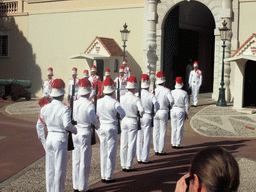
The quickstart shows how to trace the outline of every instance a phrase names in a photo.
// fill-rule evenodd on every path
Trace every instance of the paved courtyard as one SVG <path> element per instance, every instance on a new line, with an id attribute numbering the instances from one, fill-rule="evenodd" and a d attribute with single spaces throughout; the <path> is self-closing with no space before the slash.
<path id="1" fill-rule="evenodd" d="M 255 177 L 256 169 L 256 157 L 255 153 L 256 145 L 255 135 L 256 121 L 256 114 L 251 114 L 238 112 L 232 108 L 232 104 L 225 108 L 215 106 L 215 102 L 211 98 L 211 94 L 200 94 L 200 102 L 198 108 L 191 108 L 189 116 L 191 118 L 185 122 L 185 127 L 183 140 L 182 144 L 183 148 L 178 150 L 171 148 L 170 141 L 171 129 L 169 120 L 167 135 L 166 152 L 169 154 L 165 156 L 155 156 L 151 147 L 151 156 L 152 164 L 145 165 L 137 164 L 136 158 L 134 161 L 137 172 L 125 173 L 121 171 L 119 153 L 118 154 L 115 172 L 115 176 L 119 182 L 111 184 L 104 184 L 100 182 L 100 176 L 99 141 L 93 147 L 93 152 L 92 165 L 89 184 L 91 189 L 98 191 L 174 191 L 176 181 L 184 174 L 188 171 L 189 163 L 192 157 L 197 151 L 203 147 L 211 145 L 219 145 L 224 147 L 234 154 L 239 164 L 241 173 L 241 183 L 239 191 L 256 191 L 256 181 Z M 39 159 L 30 164 L 10 177 L 3 180 L 0 186 L 1 191 L 5 192 L 22 191 L 45 191 L 45 182 L 43 149 L 42 154 L 38 153 Z M 2 104 L 1 113 L 7 118 L 0 123 L 0 129 L 3 130 L 14 124 L 18 124 L 21 128 L 25 126 L 31 126 L 31 132 L 36 133 L 35 127 L 39 111 L 38 100 L 20 101 L 16 103 L 11 102 Z M 72 191 L 71 166 L 71 152 L 69 152 L 68 171 L 66 185 L 66 191 Z M 3 146 L 4 142 L 9 136 L 6 131 L 1 131 L 0 138 L 0 145 Z M 22 164 L 25 160 L 23 155 L 17 164 Z M 37 137 L 32 140 L 38 145 Z M 25 152 L 30 156 L 33 150 Z M 8 121 L 7 117 L 13 119 L 13 122 Z M 0 171 L 5 167 L 0 166 Z M 3 157 L 0 157 L 1 163 Z M 36 137 L 35 133 L 32 137 Z"/>

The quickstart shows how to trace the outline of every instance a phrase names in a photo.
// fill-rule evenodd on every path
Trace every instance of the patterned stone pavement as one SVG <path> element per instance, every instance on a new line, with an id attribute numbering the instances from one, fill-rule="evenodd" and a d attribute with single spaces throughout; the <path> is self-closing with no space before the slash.
<path id="1" fill-rule="evenodd" d="M 214 137 L 256 137 L 256 131 L 255 133 L 256 123 L 256 114 L 250 114 L 238 112 L 234 110 L 232 106 L 224 107 L 218 107 L 215 105 L 210 105 L 200 111 L 192 117 L 190 124 L 193 129 L 197 132 L 202 135 Z"/>
<path id="2" fill-rule="evenodd" d="M 149 165 L 148 171 L 151 172 L 148 179 L 154 174 L 160 177 L 162 172 L 169 168 L 164 166 L 160 170 L 158 163 L 164 164 L 170 161 L 165 159 L 179 158 L 177 162 L 172 165 L 179 167 L 179 163 L 184 167 L 189 167 L 189 158 L 196 152 L 196 148 L 200 148 L 209 144 L 216 144 L 233 149 L 231 153 L 234 153 L 240 167 L 241 175 L 241 183 L 239 189 L 242 192 L 256 191 L 256 165 L 254 153 L 256 144 L 254 139 L 256 135 L 255 131 L 256 125 L 256 115 L 238 112 L 230 105 L 224 108 L 215 106 L 215 102 L 211 98 L 211 93 L 206 94 L 200 94 L 200 100 L 198 108 L 191 108 L 189 116 L 190 120 L 185 122 L 184 139 L 184 148 L 177 152 L 170 147 L 170 121 L 167 133 L 167 151 L 170 155 L 161 157 L 155 156 L 151 147 L 151 159 L 154 163 Z M 89 183 L 92 189 L 96 191 L 136 191 L 138 190 L 127 190 L 133 187 L 136 189 L 136 184 L 130 183 L 124 178 L 129 178 L 137 184 L 136 180 L 140 180 L 136 176 L 144 173 L 147 169 L 145 165 L 136 164 L 136 159 L 134 160 L 135 166 L 138 170 L 138 172 L 122 174 L 120 164 L 119 151 L 118 154 L 115 175 L 121 183 L 110 184 L 106 186 L 101 184 L 100 179 L 99 148 L 99 141 L 93 148 L 92 166 Z M 0 184 L 0 191 L 6 192 L 21 191 L 45 191 L 44 166 L 45 162 L 43 157 L 37 161 Z M 5 108 L 1 112 L 9 116 L 34 122 L 37 120 L 39 109 L 38 100 L 27 102 L 20 102 L 9 105 Z M 156 180 L 148 181 L 148 185 L 152 184 L 154 187 L 150 189 L 150 186 L 144 186 L 145 190 L 139 191 L 174 191 L 175 183 L 180 176 L 186 172 L 182 167 L 181 171 L 176 171 L 166 179 L 166 172 L 162 175 L 165 179 L 161 181 Z M 71 152 L 69 152 L 69 156 L 66 186 L 65 191 L 72 191 L 71 166 Z M 1 140 L 7 137 L 4 135 L 0 135 Z M 183 161 L 181 157 L 188 157 Z"/>

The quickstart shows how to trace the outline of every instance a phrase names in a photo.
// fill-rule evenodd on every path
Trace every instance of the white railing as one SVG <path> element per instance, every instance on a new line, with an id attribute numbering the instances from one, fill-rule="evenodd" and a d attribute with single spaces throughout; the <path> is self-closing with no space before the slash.
<path id="1" fill-rule="evenodd" d="M 0 2 L 0 14 L 16 13 L 18 12 L 18 1 L 13 1 L 9 2 Z"/>

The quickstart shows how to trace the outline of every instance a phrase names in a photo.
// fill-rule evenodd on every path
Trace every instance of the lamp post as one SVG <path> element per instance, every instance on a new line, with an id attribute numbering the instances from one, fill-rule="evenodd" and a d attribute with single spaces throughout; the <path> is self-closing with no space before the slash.
<path id="1" fill-rule="evenodd" d="M 227 23 L 225 20 L 224 20 L 222 24 L 224 26 L 221 28 L 219 28 L 220 32 L 220 37 L 223 42 L 223 46 L 222 44 L 223 50 L 222 65 L 222 69 L 221 84 L 220 82 L 221 88 L 219 88 L 219 96 L 218 100 L 216 104 L 216 106 L 226 107 L 227 105 L 225 98 L 225 91 L 224 84 L 225 86 L 224 79 L 224 62 L 225 54 L 225 50 L 226 44 L 225 46 L 225 41 L 228 40 L 228 35 L 230 34 L 228 34 L 230 29 L 226 27 Z"/>
<path id="2" fill-rule="evenodd" d="M 124 29 L 119 31 L 121 32 L 121 38 L 124 43 L 123 46 L 123 60 L 125 60 L 125 53 L 126 41 L 128 41 L 128 37 L 130 32 L 131 31 L 127 30 L 128 25 L 127 27 L 126 23 L 123 25 Z"/>

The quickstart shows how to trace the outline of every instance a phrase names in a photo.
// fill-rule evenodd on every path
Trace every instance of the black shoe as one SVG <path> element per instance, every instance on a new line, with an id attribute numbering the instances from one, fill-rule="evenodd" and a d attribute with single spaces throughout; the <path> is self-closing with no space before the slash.
<path id="1" fill-rule="evenodd" d="M 123 172 L 127 172 L 127 169 L 125 168 L 122 169 Z"/>
<path id="2" fill-rule="evenodd" d="M 165 152 L 161 153 L 159 153 L 159 156 L 163 156 L 168 154 Z"/>
<path id="3" fill-rule="evenodd" d="M 79 190 L 75 189 L 74 188 L 74 192 L 79 192 Z"/>
<path id="4" fill-rule="evenodd" d="M 134 168 L 130 169 L 126 169 L 126 172 L 132 172 L 137 170 Z"/>
<path id="5" fill-rule="evenodd" d="M 106 183 L 112 183 L 118 181 L 116 179 L 112 179 L 110 180 L 106 180 L 105 184 Z"/>
<path id="6" fill-rule="evenodd" d="M 106 183 L 106 180 L 105 179 L 101 179 L 102 183 Z"/>
<path id="7" fill-rule="evenodd" d="M 139 165 L 140 164 L 144 163 L 142 161 L 138 161 Z"/>
<path id="8" fill-rule="evenodd" d="M 155 155 L 159 155 L 159 152 L 155 152 Z"/>
<path id="9" fill-rule="evenodd" d="M 142 164 L 150 164 L 154 162 L 152 161 L 144 161 L 146 162 L 142 162 Z"/>
<path id="10" fill-rule="evenodd" d="M 176 149 L 177 147 L 173 145 L 172 144 L 172 148 Z"/>

